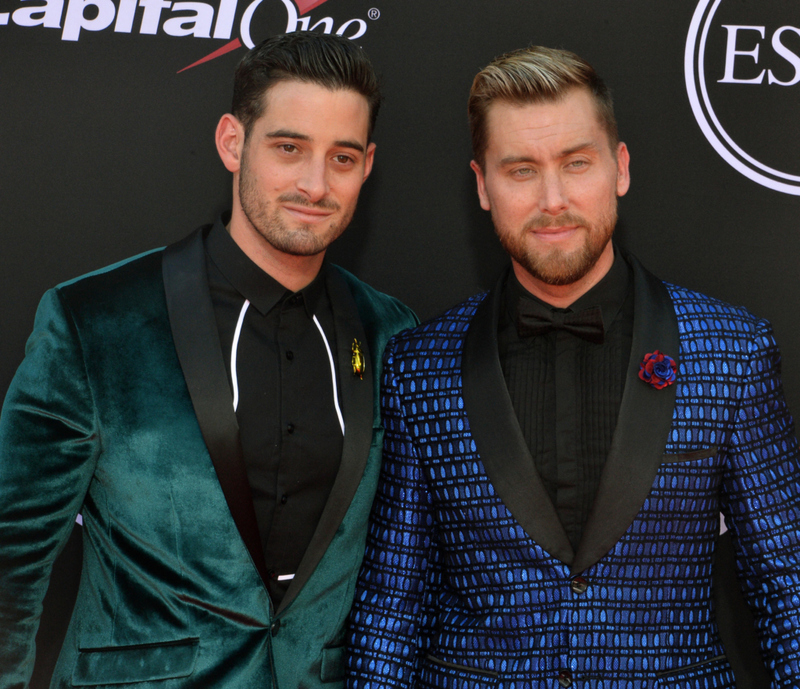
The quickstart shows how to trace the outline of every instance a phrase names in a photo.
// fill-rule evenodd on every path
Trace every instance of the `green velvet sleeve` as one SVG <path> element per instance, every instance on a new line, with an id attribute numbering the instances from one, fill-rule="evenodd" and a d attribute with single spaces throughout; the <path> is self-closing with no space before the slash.
<path id="1" fill-rule="evenodd" d="M 88 488 L 100 450 L 100 440 L 79 335 L 57 289 L 45 294 L 38 308 L 33 332 L 26 345 L 26 355 L 13 380 L 0 414 L 0 689 L 26 688 L 33 668 L 35 636 L 53 562 L 67 540 Z"/>

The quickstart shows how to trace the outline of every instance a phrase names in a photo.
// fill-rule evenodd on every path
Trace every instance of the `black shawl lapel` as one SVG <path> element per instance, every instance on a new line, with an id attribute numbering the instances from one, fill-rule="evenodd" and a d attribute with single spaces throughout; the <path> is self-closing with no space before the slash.
<path id="1" fill-rule="evenodd" d="M 640 363 L 646 354 L 658 350 L 678 361 L 680 343 L 677 319 L 671 299 L 664 284 L 645 269 L 635 258 L 628 256 L 634 275 L 634 325 L 629 367 L 617 424 L 596 497 L 572 567 L 573 574 L 580 573 L 598 561 L 613 548 L 631 524 L 650 491 L 668 439 L 676 397 L 676 384 L 659 390 L 653 388 L 638 377 Z"/>
<path id="2" fill-rule="evenodd" d="M 335 266 L 328 266 L 326 285 L 333 312 L 336 338 L 338 383 L 340 387 L 340 397 L 345 426 L 345 432 L 340 467 L 317 527 L 295 575 L 278 609 L 279 614 L 292 602 L 314 571 L 331 542 L 345 515 L 357 490 L 366 466 L 371 445 L 373 424 L 373 390 L 374 362 L 383 352 L 370 352 L 365 333 L 355 302 L 349 288 Z M 362 378 L 354 375 L 352 361 L 352 346 L 357 339 L 367 363 Z"/>
<path id="3" fill-rule="evenodd" d="M 233 519 L 263 581 L 269 581 L 239 437 L 239 433 L 208 285 L 202 229 L 165 249 L 162 266 L 168 313 L 175 346 L 200 429 Z"/>
<path id="4" fill-rule="evenodd" d="M 465 409 L 476 446 L 489 478 L 498 495 L 527 533 L 552 556 L 567 564 L 572 562 L 574 554 L 567 535 L 547 494 L 523 436 L 507 389 L 499 359 L 497 343 L 497 331 L 504 277 L 479 305 L 467 332 L 462 363 L 462 374 Z"/>

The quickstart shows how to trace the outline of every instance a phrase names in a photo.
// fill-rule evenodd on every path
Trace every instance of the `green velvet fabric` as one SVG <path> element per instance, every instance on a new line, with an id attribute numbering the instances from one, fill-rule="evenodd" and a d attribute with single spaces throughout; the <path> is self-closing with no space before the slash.
<path id="1" fill-rule="evenodd" d="M 169 644 L 147 644 L 95 649 L 84 649 L 79 652 L 72 677 L 72 686 L 95 686 L 179 678 L 191 675 L 194 670 L 198 648 L 198 638 L 177 641 Z"/>
<path id="2" fill-rule="evenodd" d="M 312 575 L 279 617 L 280 627 L 275 630 L 268 594 L 234 523 L 199 428 L 173 343 L 161 274 L 160 250 L 57 287 L 42 298 L 24 360 L 13 381 L 0 416 L 0 689 L 26 688 L 34 660 L 34 639 L 52 565 L 80 511 L 84 520 L 84 562 L 77 602 L 51 687 L 136 685 L 139 689 L 176 688 L 287 689 L 341 685 L 343 626 L 352 597 L 380 462 L 380 426 L 374 418 L 374 441 L 360 486 L 336 534 Z M 377 372 L 386 338 L 416 321 L 406 307 L 344 275 L 358 307 Z"/>

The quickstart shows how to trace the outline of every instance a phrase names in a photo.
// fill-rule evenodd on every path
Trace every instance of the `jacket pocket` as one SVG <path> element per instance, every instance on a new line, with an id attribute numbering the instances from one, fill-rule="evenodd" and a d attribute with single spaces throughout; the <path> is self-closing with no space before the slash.
<path id="1" fill-rule="evenodd" d="M 335 682 L 343 680 L 345 676 L 345 648 L 342 644 L 341 646 L 328 647 L 322 648 L 322 657 L 320 671 L 320 678 L 323 683 L 330 682 Z"/>
<path id="2" fill-rule="evenodd" d="M 186 677 L 193 672 L 198 652 L 199 638 L 188 638 L 183 640 L 135 645 L 79 649 L 72 677 L 72 686 L 91 686 L 132 683 Z"/>
<path id="3" fill-rule="evenodd" d="M 422 667 L 420 679 L 422 687 L 441 687 L 445 686 L 449 689 L 491 689 L 497 687 L 499 679 L 499 674 L 493 671 L 462 665 L 442 660 L 432 655 L 427 655 Z"/>
<path id="4" fill-rule="evenodd" d="M 736 689 L 735 680 L 730 666 L 724 654 L 706 660 L 680 667 L 674 670 L 656 673 L 655 689 L 703 689 L 712 686 L 716 689 Z"/>
<path id="5" fill-rule="evenodd" d="M 695 461 L 709 458 L 715 456 L 718 452 L 718 447 L 712 447 L 685 453 L 671 454 L 664 454 L 662 457 L 662 464 L 688 462 Z"/>

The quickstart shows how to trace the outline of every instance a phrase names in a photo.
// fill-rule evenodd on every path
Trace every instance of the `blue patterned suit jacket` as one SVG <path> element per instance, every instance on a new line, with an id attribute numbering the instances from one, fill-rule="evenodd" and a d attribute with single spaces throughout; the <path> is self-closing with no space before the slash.
<path id="1" fill-rule="evenodd" d="M 499 290 L 474 297 L 432 321 L 395 337 L 386 349 L 383 392 L 384 464 L 351 620 L 349 668 L 351 689 L 387 687 L 512 688 L 576 687 L 661 688 L 734 687 L 734 679 L 718 634 L 711 594 L 713 558 L 721 511 L 733 536 L 741 585 L 756 617 L 764 657 L 774 678 L 772 687 L 800 687 L 800 474 L 793 423 L 782 396 L 778 352 L 769 324 L 743 310 L 658 280 L 634 260 L 635 318 L 630 363 L 617 426 L 592 512 L 575 553 L 538 476 L 518 425 L 499 364 L 496 340 Z M 659 391 L 637 378 L 642 357 L 658 348 L 678 361 L 677 383 Z"/>

